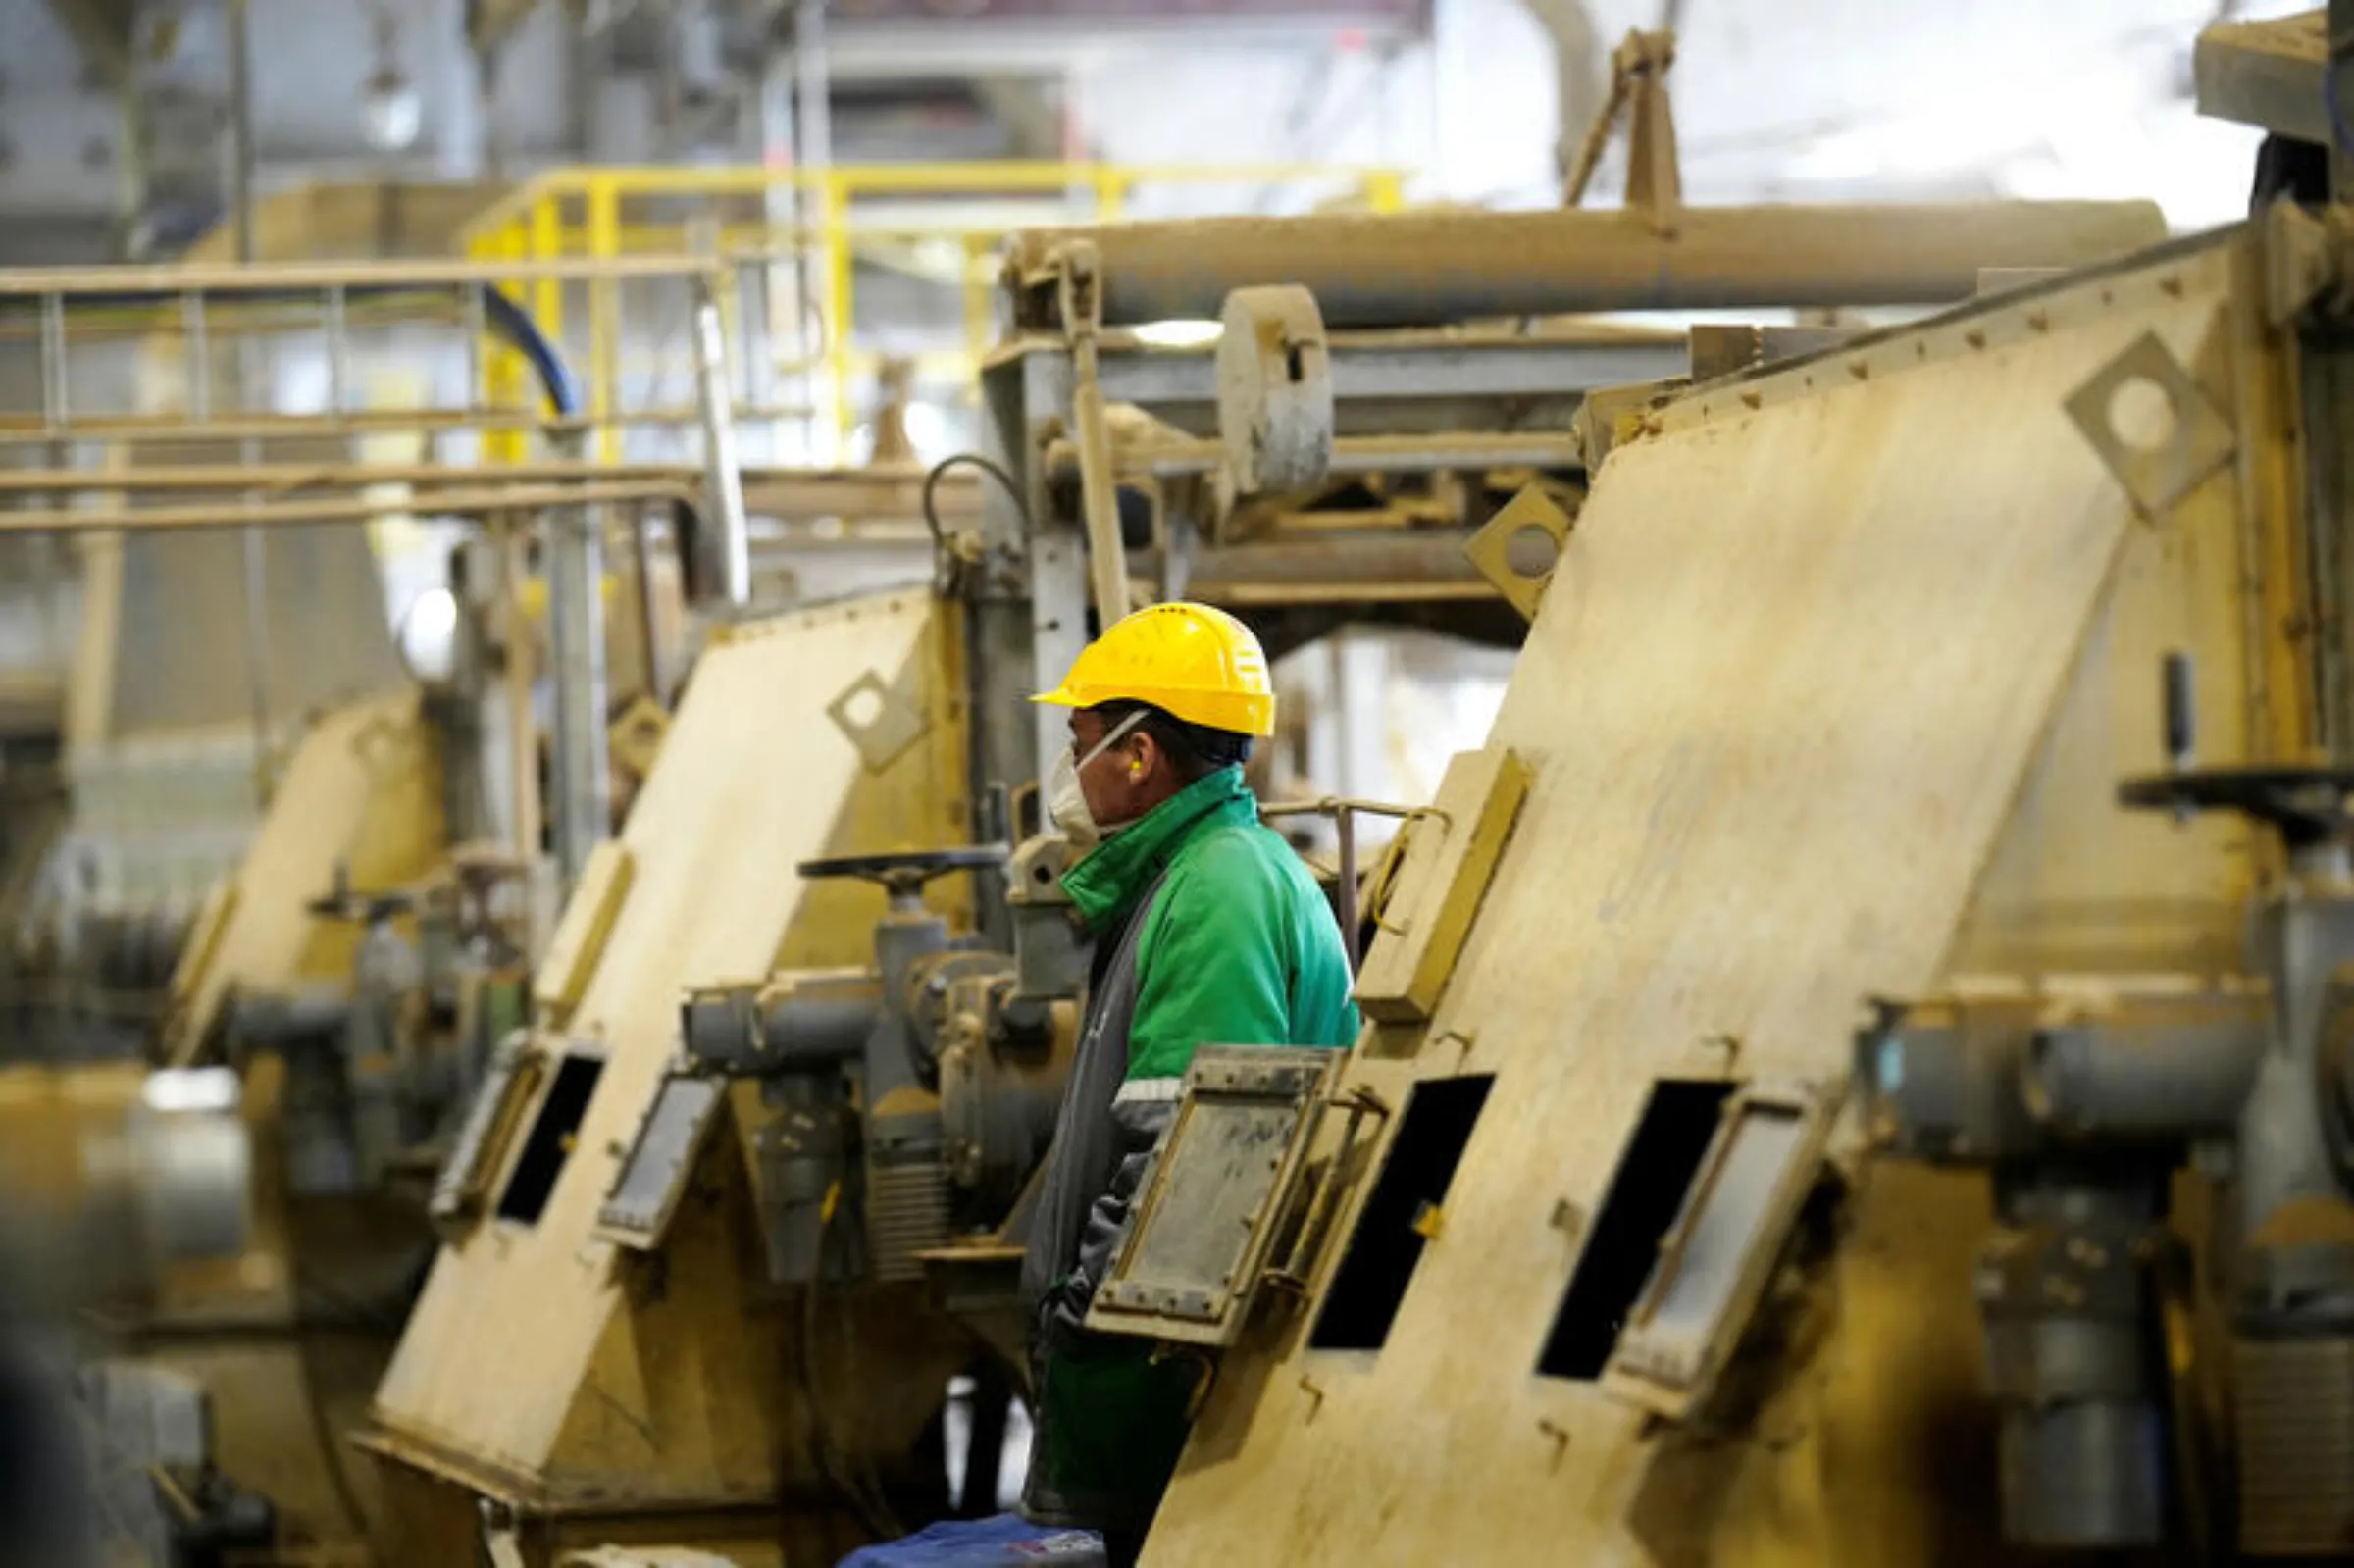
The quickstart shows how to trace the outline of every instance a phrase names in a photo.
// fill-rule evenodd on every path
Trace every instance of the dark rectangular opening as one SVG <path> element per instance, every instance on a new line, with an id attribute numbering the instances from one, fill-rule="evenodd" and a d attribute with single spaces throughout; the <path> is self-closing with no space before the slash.
<path id="1" fill-rule="evenodd" d="M 562 1058 L 495 1212 L 499 1219 L 534 1225 L 542 1213 L 566 1160 L 605 1063 L 601 1057 L 567 1054 Z"/>
<path id="2" fill-rule="evenodd" d="M 1386 1340 L 1424 1246 L 1425 1237 L 1414 1227 L 1425 1206 L 1440 1206 L 1493 1085 L 1492 1075 L 1427 1080 L 1416 1085 L 1407 1102 L 1387 1157 L 1329 1288 L 1310 1339 L 1311 1349 L 1379 1349 Z"/>
<path id="3" fill-rule="evenodd" d="M 1655 1268 L 1662 1240 L 1679 1213 L 1717 1128 L 1721 1107 L 1736 1086 L 1726 1082 L 1662 1081 L 1655 1084 L 1640 1119 L 1613 1175 L 1605 1201 L 1587 1233 L 1585 1243 L 1539 1361 L 1540 1375 L 1587 1381 L 1600 1378 L 1625 1320 Z"/>

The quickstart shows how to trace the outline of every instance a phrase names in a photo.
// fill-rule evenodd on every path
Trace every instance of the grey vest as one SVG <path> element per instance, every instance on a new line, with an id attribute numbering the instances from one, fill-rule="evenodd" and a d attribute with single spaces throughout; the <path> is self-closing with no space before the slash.
<path id="1" fill-rule="evenodd" d="M 1110 960 L 1095 979 L 1026 1241 L 1021 1292 L 1042 1347 L 1077 1331 L 1122 1230 L 1141 1176 L 1174 1108 L 1174 1101 L 1133 1102 L 1120 1098 L 1129 1061 L 1131 1029 L 1140 992 L 1137 948 L 1150 912 L 1165 878 L 1165 871 L 1141 896 L 1117 936 Z"/>

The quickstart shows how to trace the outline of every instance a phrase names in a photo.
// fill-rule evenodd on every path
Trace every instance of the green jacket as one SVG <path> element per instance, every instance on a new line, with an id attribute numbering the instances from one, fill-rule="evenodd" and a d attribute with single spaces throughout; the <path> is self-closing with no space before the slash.
<path id="1" fill-rule="evenodd" d="M 1359 1028 L 1341 936 L 1315 880 L 1281 836 L 1263 827 L 1239 768 L 1204 777 L 1100 845 L 1067 873 L 1062 884 L 1099 944 L 1094 985 L 1031 1229 L 1024 1278 L 1035 1337 L 1038 1427 L 1024 1510 L 1043 1521 L 1131 1532 L 1147 1524 L 1184 1445 L 1198 1363 L 1161 1359 L 1142 1340 L 1089 1334 L 1081 1326 L 1197 1047 L 1205 1044 L 1349 1046 Z"/>
<path id="2" fill-rule="evenodd" d="M 1105 932 L 1129 916 L 1157 878 L 1161 888 L 1144 912 L 1136 952 L 1140 988 L 1128 1037 L 1129 1080 L 1181 1079 L 1200 1043 L 1348 1046 L 1359 1028 L 1345 953 L 1326 899 L 1312 876 L 1284 838 L 1258 822 L 1256 802 L 1236 767 L 1200 780 L 1082 858 L 1063 879 L 1063 886 L 1090 931 Z"/>

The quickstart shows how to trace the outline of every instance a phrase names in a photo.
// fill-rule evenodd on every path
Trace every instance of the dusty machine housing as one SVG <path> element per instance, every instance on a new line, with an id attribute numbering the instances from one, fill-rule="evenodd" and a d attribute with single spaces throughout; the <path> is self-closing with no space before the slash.
<path id="1" fill-rule="evenodd" d="M 1284 1084 L 1249 1054 L 1200 1063 L 1096 1326 L 1218 1351 L 1217 1378 L 1144 1556 L 1159 1568 L 1226 1561 L 2040 1562 L 2073 1552 L 2157 1562 L 2337 1559 L 2354 1538 L 2347 1384 L 2344 960 L 2346 736 L 2343 208 L 2277 205 L 2237 227 L 2016 286 L 1931 318 L 1649 399 L 1607 437 L 1486 749 L 1462 758 L 1410 842 L 1364 968 L 1368 1034 L 1331 1086 Z M 1231 1127 L 1285 1127 L 1287 1163 L 1249 1216 L 1266 1247 L 1211 1246 L 1180 1199 Z M 2321 26 L 2309 17 L 2267 42 L 2318 74 Z"/>
<path id="2" fill-rule="evenodd" d="M 1020 245 L 1008 277 L 1022 329 L 984 373 L 989 479 L 977 528 L 945 533 L 931 591 L 751 625 L 704 657 L 628 828 L 587 870 L 537 983 L 535 1030 L 476 1111 L 485 1138 L 444 1188 L 448 1240 L 376 1404 L 369 1436 L 399 1524 L 396 1562 L 491 1547 L 537 1565 L 602 1543 L 670 1543 L 756 1563 L 838 1552 L 873 1533 L 867 1507 L 980 1340 L 1018 1362 L 1021 1338 L 1004 1203 L 1036 1108 L 1049 1101 L 1057 1008 L 1083 951 L 1030 879 L 1043 869 L 1033 785 L 1066 738 L 1029 700 L 1144 583 L 1236 607 L 1277 651 L 1354 618 L 1407 620 L 1514 642 L 1559 584 L 1548 565 L 1516 566 L 1504 544 L 1530 528 L 1563 550 L 1591 463 L 1647 416 L 1655 389 L 1588 400 L 1596 387 L 1681 380 L 1693 350 L 1680 339 L 1556 323 L 1534 330 L 1463 326 L 1476 317 L 1642 303 L 1617 271 L 1578 290 L 1513 278 L 1405 306 L 1394 291 L 1328 329 L 1312 297 L 1224 265 L 1206 232 L 1185 309 L 1227 316 L 1263 354 L 1158 351 L 1123 329 L 1161 294 L 1123 295 L 1114 230 L 1047 251 Z M 1872 220 L 1910 244 L 1883 277 L 1845 272 L 1796 297 L 1936 298 L 1968 292 L 1981 263 L 2092 261 L 2149 238 L 2156 215 L 2134 206 L 1939 210 Z M 1543 758 L 1474 760 L 1442 793 L 1484 825 L 1470 835 L 1411 833 L 1398 877 L 1428 886 L 1508 872 L 1507 843 L 1525 840 Z M 1397 1086 L 1335 1090 L 1355 1111 L 1317 1124 L 1356 1151 L 1339 1164 L 1304 1147 L 1314 1221 L 1267 1254 L 1304 1290 L 1383 1127 Z M 1450 966 L 1421 950 L 1404 959 L 1365 955 L 1396 1021 L 1353 1061 L 1393 1077 Z M 1351 531 L 1317 514 L 1330 491 L 1404 475 L 1417 485 Z M 1703 272 L 1677 299 L 1789 299 L 1791 280 Z M 1759 233 L 1855 232 L 1837 215 L 1750 216 Z M 1571 213 L 1540 228 L 1563 247 L 1635 216 Z M 1413 267 L 1411 236 L 1357 249 L 1374 274 Z M 1444 955 L 1478 934 L 1460 897 L 1446 897 Z M 951 867 L 931 852 L 993 843 L 1020 850 Z M 897 884 L 881 906 L 856 876 Z M 848 1198 L 887 1201 L 844 1225 Z M 1309 252 L 1332 237 L 1304 220 Z"/>

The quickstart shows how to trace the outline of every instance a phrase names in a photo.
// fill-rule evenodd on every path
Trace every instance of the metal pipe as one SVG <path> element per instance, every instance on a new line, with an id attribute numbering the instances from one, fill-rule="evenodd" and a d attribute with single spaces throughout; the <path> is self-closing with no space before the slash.
<path id="1" fill-rule="evenodd" d="M 750 599 L 749 531 L 738 455 L 723 327 L 718 302 L 705 285 L 695 308 L 694 337 L 698 400 L 704 438 L 704 477 L 708 500 L 702 519 L 714 536 L 719 597 L 731 606 L 743 607 Z"/>
<path id="2" fill-rule="evenodd" d="M 1571 432 L 1478 432 L 1336 436 L 1328 471 L 1334 475 L 1421 473 L 1507 468 L 1579 468 L 1586 460 L 1582 442 Z M 1189 478 L 1216 473 L 1224 464 L 1221 444 L 1213 439 L 1194 439 L 1126 447 L 1117 452 L 1114 468 L 1121 477 Z M 1058 440 L 1048 443 L 1044 461 L 1054 478 L 1067 478 L 1079 469 L 1079 452 L 1070 442 Z"/>
<path id="3" fill-rule="evenodd" d="M 138 416 L 102 416 L 70 422 L 63 432 L 77 437 L 119 443 L 160 441 L 179 446 L 256 438 L 340 436 L 379 431 L 421 433 L 457 430 L 535 432 L 550 436 L 568 431 L 698 425 L 701 414 L 691 406 L 623 412 L 606 419 L 549 418 L 522 410 L 400 409 L 354 410 L 340 417 L 260 413 L 239 419 L 201 422 Z M 50 442 L 61 433 L 43 427 L 38 417 L 0 416 L 0 445 Z M 801 409 L 745 409 L 738 410 L 739 417 L 757 421 L 797 417 Z"/>
<path id="4" fill-rule="evenodd" d="M 2038 1033 L 2029 1048 L 2021 1081 L 2028 1110 L 2044 1124 L 2077 1138 L 2179 1138 L 2231 1131 L 2239 1122 L 2269 1039 L 2269 1010 L 2260 996 L 2241 1008 L 2217 1009 L 2214 1016 L 2183 1020 L 2126 1021 L 2103 1019 L 2087 1027 L 2060 1026 Z"/>
<path id="5" fill-rule="evenodd" d="M 0 494 L 138 494 L 257 490 L 277 495 L 398 485 L 423 493 L 384 503 L 398 511 L 432 510 L 446 489 L 466 495 L 486 493 L 486 471 L 478 467 L 432 464 L 363 463 L 355 464 L 265 464 L 249 470 L 210 465 L 63 472 L 0 468 Z M 748 516 L 781 519 L 893 520 L 914 526 L 921 517 L 921 471 L 750 469 L 741 471 Z M 619 501 L 640 492 L 650 499 L 691 499 L 701 475 L 697 465 L 527 462 L 497 468 L 495 479 L 524 486 L 547 486 L 563 481 L 593 480 L 602 498 Z M 976 524 L 983 508 L 979 482 L 961 470 L 945 476 L 935 487 L 934 504 L 945 523 Z M 533 490 L 499 491 L 534 505 Z"/>
<path id="6" fill-rule="evenodd" d="M 0 269 L 0 297 L 32 298 L 51 293 L 99 297 L 113 304 L 145 295 L 164 302 L 193 290 L 227 295 L 309 292 L 338 285 L 369 292 L 531 280 L 644 279 L 681 278 L 713 273 L 716 263 L 709 257 L 668 253 L 602 258 L 578 256 L 483 260 L 427 258 L 411 260 L 340 262 L 257 262 L 249 266 L 225 264 L 18 268 Z"/>
<path id="7" fill-rule="evenodd" d="M 854 266 L 847 253 L 846 192 L 827 177 L 833 167 L 830 107 L 830 66 L 825 24 L 825 0 L 796 0 L 793 22 L 793 156 L 804 177 L 795 187 L 794 301 L 797 313 L 793 348 L 804 389 L 802 401 L 816 411 L 820 381 L 831 387 L 833 407 L 826 419 L 808 419 L 805 454 L 821 460 L 840 456 L 848 413 L 841 367 L 852 330 L 851 283 Z M 813 306 L 826 324 L 821 339 L 813 342 L 806 330 Z M 824 233 L 823 277 L 806 238 L 811 233 Z M 821 374 L 820 357 L 832 363 Z"/>
<path id="8" fill-rule="evenodd" d="M 1470 530 L 1417 528 L 1353 531 L 1298 540 L 1262 540 L 1224 546 L 1203 546 L 1195 552 L 1187 587 L 1189 596 L 1215 603 L 1492 597 L 1496 592 L 1463 553 Z M 1134 566 L 1141 576 L 1155 577 L 1159 568 L 1158 553 L 1139 555 Z"/>
<path id="9" fill-rule="evenodd" d="M 523 606 L 522 589 L 528 576 L 526 529 L 511 515 L 496 515 L 490 524 L 495 546 L 495 577 L 502 653 L 511 824 L 516 864 L 536 870 L 542 865 L 542 801 L 537 769 L 538 734 L 533 697 L 537 678 L 535 640 Z M 533 875 L 525 895 L 525 950 L 535 963 L 542 953 L 545 933 L 539 879 Z"/>
<path id="10" fill-rule="evenodd" d="M 40 370 L 43 426 L 46 431 L 55 433 L 71 423 L 70 370 L 64 301 L 61 295 L 49 294 L 41 300 Z"/>
<path id="11" fill-rule="evenodd" d="M 236 259 L 243 266 L 258 260 L 254 187 L 257 163 L 251 82 L 251 36 L 249 0 L 230 0 L 229 11 L 230 158 L 228 192 L 235 229 Z"/>
<path id="12" fill-rule="evenodd" d="M 547 510 L 544 545 L 555 702 L 553 794 L 557 804 L 556 842 L 558 864 L 567 891 L 576 884 L 593 847 L 608 835 L 610 803 L 606 738 L 607 692 L 601 588 L 603 572 L 600 519 L 584 492 Z M 580 437 L 566 437 L 567 457 L 579 458 Z"/>
<path id="13" fill-rule="evenodd" d="M 1077 341 L 1072 408 L 1078 435 L 1078 457 L 1092 596 L 1100 628 L 1107 629 L 1126 616 L 1131 603 L 1124 538 L 1120 527 L 1106 406 L 1098 374 L 1097 349 L 1092 333 Z"/>
<path id="14" fill-rule="evenodd" d="M 529 486 L 453 491 L 428 495 L 376 495 L 328 500 L 299 500 L 232 506 L 198 506 L 106 510 L 45 510 L 0 511 L 0 535 L 87 531 L 138 533 L 202 531 L 236 528 L 255 530 L 347 524 L 420 512 L 443 516 L 483 516 L 501 511 L 581 503 L 609 504 L 669 499 L 692 506 L 699 499 L 687 484 L 638 483 Z"/>
<path id="15" fill-rule="evenodd" d="M 1023 326 L 1055 328 L 1054 255 L 1064 246 L 1088 242 L 1099 249 L 1104 323 L 1218 318 L 1226 294 L 1237 287 L 1293 282 L 1313 291 L 1328 328 L 1366 328 L 1504 316 L 1644 310 L 1930 304 L 1970 298 L 1981 267 L 2079 267 L 2163 241 L 2168 232 L 2160 209 L 2148 202 L 1991 202 L 1901 206 L 1685 208 L 1673 237 L 1663 237 L 1638 217 L 1596 210 L 1206 219 L 1035 231 L 1015 236 L 1004 276 Z"/>

